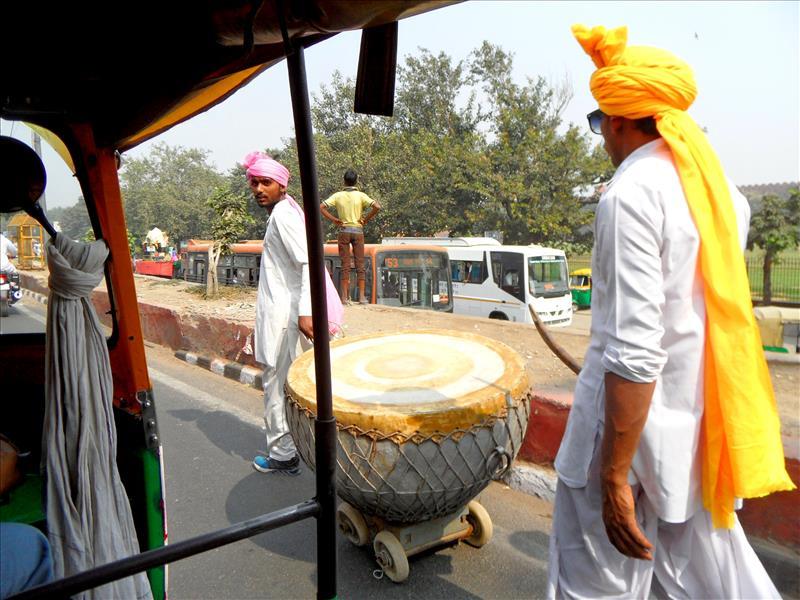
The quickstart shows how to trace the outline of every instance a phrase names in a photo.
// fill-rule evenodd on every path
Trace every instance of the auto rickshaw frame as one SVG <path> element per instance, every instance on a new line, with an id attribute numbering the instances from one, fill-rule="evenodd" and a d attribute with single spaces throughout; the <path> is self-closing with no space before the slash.
<path id="1" fill-rule="evenodd" d="M 582 268 L 574 270 L 570 273 L 570 288 L 572 299 L 573 311 L 583 308 L 589 308 L 591 305 L 592 281 L 591 276 L 591 268 Z M 573 286 L 571 282 L 573 276 L 588 277 L 588 285 Z"/>
<path id="2" fill-rule="evenodd" d="M 455 0 L 379 0 L 358 4 L 345 0 L 246 0 L 197 2 L 144 0 L 110 4 L 91 1 L 77 4 L 11 3 L 3 13 L 9 26 L 0 41 L 0 117 L 26 122 L 60 153 L 79 180 L 96 237 L 105 240 L 111 252 L 105 270 L 114 331 L 108 339 L 123 482 L 145 492 L 131 501 L 142 553 L 22 592 L 14 598 L 59 598 L 310 517 L 317 518 L 318 598 L 336 598 L 335 490 L 334 485 L 336 427 L 332 408 L 321 226 L 315 157 L 303 49 L 345 30 L 362 30 L 355 111 L 391 115 L 393 98 L 398 20 L 450 4 Z M 287 62 L 305 211 L 311 282 L 318 411 L 316 422 L 316 496 L 304 502 L 216 531 L 167 546 L 160 447 L 155 401 L 148 373 L 117 171 L 117 155 L 212 107 L 285 57 Z M 156 598 L 166 595 L 163 572 L 149 571 Z"/>

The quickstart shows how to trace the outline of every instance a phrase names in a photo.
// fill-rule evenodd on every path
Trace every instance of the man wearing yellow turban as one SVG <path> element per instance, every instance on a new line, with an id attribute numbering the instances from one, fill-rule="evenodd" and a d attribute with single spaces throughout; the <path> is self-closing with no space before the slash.
<path id="1" fill-rule="evenodd" d="M 756 497 L 794 487 L 785 470 L 778 414 L 752 310 L 743 254 L 750 214 L 746 200 L 726 179 L 718 159 L 702 131 L 686 112 L 698 92 L 690 67 L 675 56 L 659 49 L 627 46 L 627 29 L 573 27 L 574 35 L 598 68 L 591 77 L 591 91 L 600 108 L 589 115 L 590 128 L 604 138 L 605 148 L 617 169 L 597 205 L 593 255 L 592 337 L 577 384 L 567 428 L 555 464 L 559 476 L 551 541 L 549 596 L 554 597 L 648 597 L 653 577 L 670 597 L 709 598 L 778 598 L 778 593 L 746 539 L 734 511 L 736 498 Z"/>

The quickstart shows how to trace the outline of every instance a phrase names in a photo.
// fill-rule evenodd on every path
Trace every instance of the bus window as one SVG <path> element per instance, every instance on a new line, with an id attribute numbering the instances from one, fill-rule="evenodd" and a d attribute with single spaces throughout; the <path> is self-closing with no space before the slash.
<path id="1" fill-rule="evenodd" d="M 491 254 L 493 277 L 495 282 L 502 290 L 525 303 L 525 290 L 521 282 L 521 273 L 523 272 L 524 264 L 523 254 L 516 252 L 497 252 L 493 251 Z"/>
<path id="2" fill-rule="evenodd" d="M 562 296 L 569 292 L 569 288 L 566 259 L 560 256 L 529 257 L 529 282 L 531 294 L 537 297 L 549 297 Z"/>
<path id="3" fill-rule="evenodd" d="M 460 282 L 465 281 L 465 261 L 451 261 L 451 278 L 453 282 Z"/>
<path id="4" fill-rule="evenodd" d="M 465 281 L 469 283 L 482 283 L 486 278 L 486 273 L 485 264 L 482 260 L 478 262 L 474 261 L 472 262 L 467 262 L 467 278 Z"/>
<path id="5" fill-rule="evenodd" d="M 475 261 L 451 260 L 451 265 L 452 281 L 455 283 L 461 282 L 466 283 L 482 283 L 485 278 L 483 265 L 483 261 Z"/>

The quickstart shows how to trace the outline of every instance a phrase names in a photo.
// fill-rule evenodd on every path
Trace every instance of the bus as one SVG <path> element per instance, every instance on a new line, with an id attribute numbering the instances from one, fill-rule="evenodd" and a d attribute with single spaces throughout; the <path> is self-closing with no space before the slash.
<path id="1" fill-rule="evenodd" d="M 364 254 L 366 275 L 365 288 L 370 304 L 415 308 L 445 312 L 453 312 L 453 288 L 447 250 L 436 246 L 418 245 L 413 246 L 405 245 L 394 246 L 378 244 L 365 244 Z M 324 246 L 325 264 L 337 289 L 341 292 L 341 281 L 342 263 L 339 257 L 337 244 L 329 243 Z M 349 297 L 353 302 L 358 300 L 357 279 L 352 254 L 350 261 Z"/>
<path id="2" fill-rule="evenodd" d="M 424 244 L 445 247 L 449 255 L 454 298 L 454 313 L 533 324 L 533 320 L 528 309 L 529 305 L 533 307 L 546 325 L 562 327 L 570 325 L 572 320 L 572 305 L 566 256 L 562 250 L 534 245 L 527 246 L 503 245 L 495 239 L 482 237 L 430 238 L 383 238 L 382 243 L 392 246 L 407 244 Z"/>
<path id="3" fill-rule="evenodd" d="M 263 240 L 244 240 L 231 245 L 230 253 L 219 257 L 217 268 L 217 276 L 219 284 L 258 287 L 258 282 L 263 244 Z M 208 252 L 211 240 L 190 239 L 181 252 L 181 268 L 180 273 L 176 272 L 174 276 L 195 283 L 205 283 L 207 274 Z"/>

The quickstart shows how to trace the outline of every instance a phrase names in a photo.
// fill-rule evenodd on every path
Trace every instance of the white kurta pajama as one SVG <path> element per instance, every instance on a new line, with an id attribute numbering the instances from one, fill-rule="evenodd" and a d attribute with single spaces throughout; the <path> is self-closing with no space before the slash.
<path id="1" fill-rule="evenodd" d="M 596 213 L 592 269 L 593 279 L 591 340 L 578 381 L 565 434 L 555 462 L 559 478 L 552 535 L 549 592 L 550 597 L 648 597 L 654 571 L 661 587 L 675 597 L 777 597 L 777 592 L 745 538 L 738 521 L 733 530 L 714 530 L 702 502 L 699 440 L 703 411 L 703 364 L 706 317 L 703 284 L 697 263 L 700 241 L 669 149 L 661 138 L 637 149 L 620 165 L 599 202 Z M 628 476 L 636 499 L 636 514 L 646 536 L 655 546 L 653 562 L 626 558 L 609 543 L 603 524 L 600 485 L 600 443 L 603 433 L 606 371 L 633 382 L 656 382 L 648 417 Z M 746 239 L 750 213 L 746 199 L 730 185 L 742 246 Z"/>
<path id="2" fill-rule="evenodd" d="M 311 316 L 311 305 L 307 247 L 304 224 L 298 212 L 285 200 L 281 200 L 274 207 L 268 221 L 262 252 L 256 310 L 255 345 L 255 359 L 265 365 L 263 380 L 265 410 L 266 444 L 269 456 L 278 460 L 288 460 L 297 453 L 287 425 L 284 403 L 284 388 L 289 368 L 296 357 L 299 335 L 298 316 Z"/>

